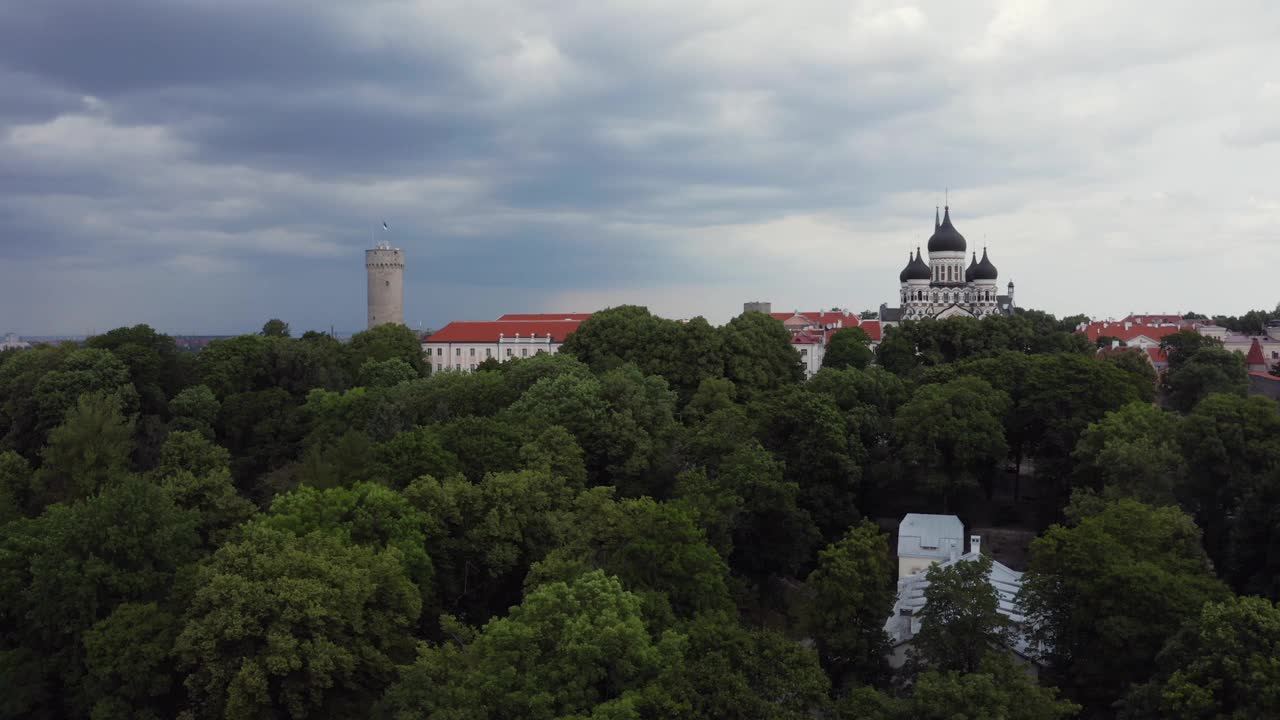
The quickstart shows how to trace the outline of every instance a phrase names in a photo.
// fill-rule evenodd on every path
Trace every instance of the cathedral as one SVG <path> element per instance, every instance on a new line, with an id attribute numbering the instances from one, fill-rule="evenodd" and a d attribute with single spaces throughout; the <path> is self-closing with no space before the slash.
<path id="1" fill-rule="evenodd" d="M 965 266 L 966 240 L 953 225 L 946 207 L 940 220 L 935 209 L 935 229 L 927 244 L 928 258 L 927 264 L 918 247 L 900 274 L 900 309 L 881 307 L 881 319 L 891 322 L 932 318 L 940 319 L 959 316 L 980 317 L 996 314 L 1013 315 L 1013 282 L 1008 283 L 1008 295 L 999 295 L 997 287 L 998 273 L 985 248 L 980 260 L 973 251 L 969 264 Z"/>

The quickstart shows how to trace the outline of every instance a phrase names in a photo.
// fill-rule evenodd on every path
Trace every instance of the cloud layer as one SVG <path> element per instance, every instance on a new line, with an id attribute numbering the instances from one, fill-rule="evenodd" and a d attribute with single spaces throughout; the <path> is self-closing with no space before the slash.
<path id="1" fill-rule="evenodd" d="M 511 311 L 582 310 L 635 301 L 668 315 L 726 319 L 752 298 L 777 305 L 870 308 L 896 297 L 896 273 L 931 231 L 932 210 L 949 186 L 954 219 L 973 247 L 987 244 L 1004 280 L 1016 279 L 1020 303 L 1064 314 L 1121 315 L 1131 311 L 1238 312 L 1279 302 L 1271 269 L 1280 265 L 1280 85 L 1280 6 L 1261 0 L 1230 3 L 992 2 L 688 2 L 534 3 L 497 0 L 376 0 L 360 3 L 229 0 L 46 0 L 0 5 L 0 331 L 77 334 L 142 321 L 171 332 L 240 332 L 278 315 L 300 328 L 360 329 L 364 313 L 363 254 L 384 219 L 407 254 L 406 322 L 427 327 Z"/>

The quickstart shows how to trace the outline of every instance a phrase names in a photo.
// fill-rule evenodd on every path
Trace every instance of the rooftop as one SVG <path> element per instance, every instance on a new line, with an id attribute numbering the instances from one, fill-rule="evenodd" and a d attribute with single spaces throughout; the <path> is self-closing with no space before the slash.
<path id="1" fill-rule="evenodd" d="M 955 515 L 941 515 L 908 513 L 899 524 L 898 539 L 898 556 L 950 559 L 952 550 L 958 552 L 963 550 L 964 533 L 961 521 Z"/>
<path id="2" fill-rule="evenodd" d="M 566 320 L 509 320 L 487 321 L 453 321 L 423 340 L 427 343 L 496 343 L 503 338 L 549 337 L 551 342 L 560 343 L 583 322 L 575 319 Z"/>

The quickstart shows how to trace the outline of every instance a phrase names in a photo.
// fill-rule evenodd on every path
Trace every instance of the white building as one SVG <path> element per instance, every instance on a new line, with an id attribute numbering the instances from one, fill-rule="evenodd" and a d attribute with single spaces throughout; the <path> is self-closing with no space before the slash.
<path id="1" fill-rule="evenodd" d="M 885 304 L 881 309 L 881 320 L 892 323 L 929 318 L 944 319 L 950 317 L 982 317 L 996 314 L 1011 315 L 1015 311 L 1013 282 L 1007 284 L 1007 294 L 1000 295 L 997 287 L 998 271 L 989 260 L 986 247 L 980 261 L 973 251 L 969 264 L 965 266 L 967 242 L 951 223 L 948 206 L 940 220 L 935 212 L 935 229 L 927 244 L 929 263 L 925 262 L 918 246 L 915 254 L 909 254 L 909 261 L 900 274 L 900 308 L 889 308 Z"/>
<path id="2" fill-rule="evenodd" d="M 424 357 L 433 373 L 449 370 L 467 372 L 476 370 L 478 365 L 488 359 L 504 362 L 518 358 L 526 358 L 537 354 L 558 352 L 565 338 L 579 326 L 586 315 L 509 315 L 502 318 L 528 318 L 524 319 L 502 319 L 495 321 L 454 321 L 424 339 L 422 345 Z"/>
<path id="3" fill-rule="evenodd" d="M 861 320 L 859 314 L 846 310 L 817 311 L 771 312 L 771 303 L 755 301 L 744 303 L 744 312 L 762 312 L 782 322 L 785 328 L 791 333 L 793 345 L 805 370 L 806 378 L 812 377 L 821 369 L 827 345 L 836 331 L 846 328 L 856 327 L 862 329 L 870 339 L 869 347 L 874 350 L 881 338 L 881 323 L 877 320 Z"/>
<path id="4" fill-rule="evenodd" d="M 907 514 L 899 525 L 899 575 L 897 596 L 891 616 L 885 622 L 884 629 L 889 638 L 891 648 L 890 667 L 899 668 L 908 660 L 911 642 L 921 629 L 921 613 L 926 604 L 927 570 L 934 565 L 945 568 L 960 562 L 977 561 L 981 556 L 981 537 L 976 535 L 969 536 L 969 552 L 958 554 L 962 548 L 963 526 L 957 516 Z M 1026 618 L 1018 602 L 1024 574 L 993 560 L 989 580 L 998 595 L 999 605 L 998 611 L 1012 622 L 1009 648 L 1035 672 L 1036 662 L 1025 628 Z"/>
<path id="5" fill-rule="evenodd" d="M 27 349 L 31 347 L 30 343 L 22 341 L 18 335 L 14 333 L 8 333 L 4 335 L 3 340 L 0 344 L 0 351 L 10 350 Z"/>
<path id="6" fill-rule="evenodd" d="M 964 534 L 963 525 L 957 516 L 951 515 L 941 515 L 909 513 L 900 521 L 897 545 L 898 549 L 899 579 L 920 573 L 935 564 L 957 558 L 964 550 L 963 542 Z"/>

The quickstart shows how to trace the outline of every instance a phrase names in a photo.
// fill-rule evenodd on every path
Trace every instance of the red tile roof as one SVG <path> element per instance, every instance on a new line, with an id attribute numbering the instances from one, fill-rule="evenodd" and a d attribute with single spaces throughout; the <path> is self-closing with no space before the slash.
<path id="1" fill-rule="evenodd" d="M 1100 321 L 1088 324 L 1083 332 L 1090 341 L 1096 343 L 1099 337 L 1108 336 L 1117 338 L 1127 343 L 1141 336 L 1145 336 L 1153 341 L 1158 342 L 1167 336 L 1178 332 L 1183 328 L 1176 326 L 1158 326 L 1121 321 L 1117 322 Z"/>
<path id="2" fill-rule="evenodd" d="M 1186 322 L 1181 315 L 1175 314 L 1132 314 L 1126 318 L 1121 322 L 1131 322 L 1141 324 L 1162 324 L 1166 323 L 1181 324 Z"/>
<path id="3" fill-rule="evenodd" d="M 1266 361 L 1260 344 L 1257 338 L 1253 338 L 1251 346 L 1246 356 L 1245 361 L 1246 365 L 1266 365 Z"/>
<path id="4" fill-rule="evenodd" d="M 882 328 L 880 320 L 863 321 L 860 325 L 861 329 L 870 337 L 873 342 L 879 342 L 882 338 Z"/>
<path id="5" fill-rule="evenodd" d="M 1151 362 L 1158 367 L 1162 365 L 1168 366 L 1168 357 L 1166 351 L 1159 347 L 1152 348 L 1145 348 Z"/>
<path id="6" fill-rule="evenodd" d="M 1276 381 L 1280 381 L 1280 376 L 1271 375 L 1271 374 L 1263 372 L 1250 372 L 1249 375 L 1255 377 Z"/>
<path id="7" fill-rule="evenodd" d="M 559 320 L 576 320 L 580 321 L 585 320 L 590 317 L 593 313 L 507 313 L 498 318 L 499 321 L 536 321 Z"/>
<path id="8" fill-rule="evenodd" d="M 509 338 L 518 336 L 525 338 L 532 336 L 545 337 L 549 335 L 554 343 L 562 342 L 566 336 L 578 328 L 582 320 L 550 320 L 536 321 L 532 320 L 502 321 L 453 321 L 424 340 L 428 343 L 462 342 L 479 343 L 497 343 L 502 336 Z"/>

